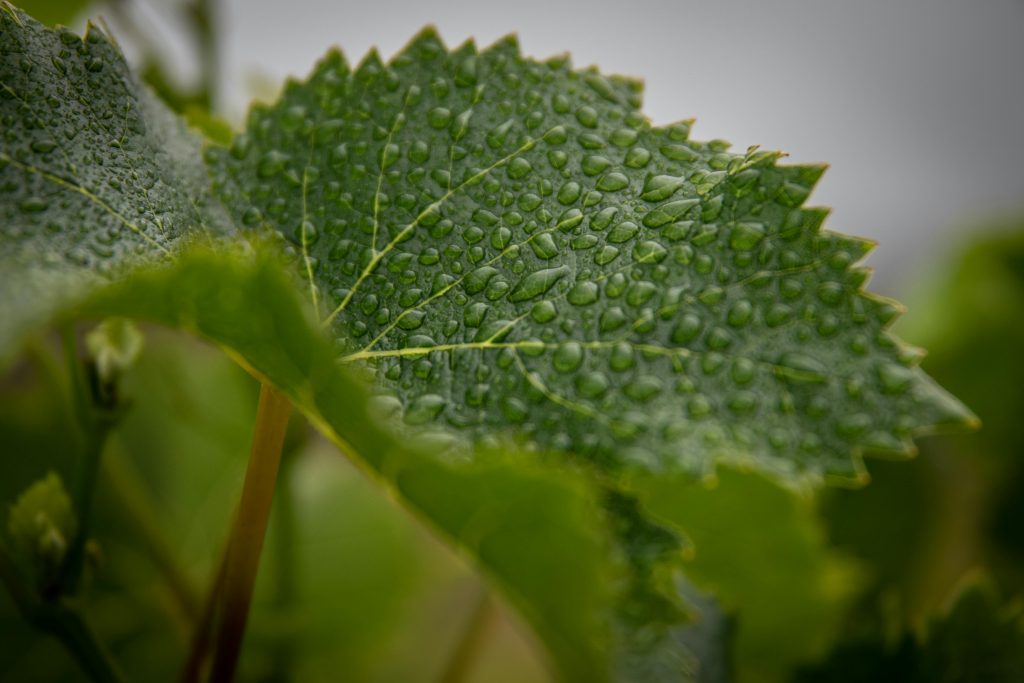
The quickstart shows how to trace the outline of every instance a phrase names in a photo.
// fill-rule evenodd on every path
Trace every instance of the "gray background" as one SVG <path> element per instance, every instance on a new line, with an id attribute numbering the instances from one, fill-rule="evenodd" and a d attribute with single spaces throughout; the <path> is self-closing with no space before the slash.
<path id="1" fill-rule="evenodd" d="M 473 36 L 482 48 L 508 32 L 517 32 L 525 53 L 542 58 L 569 50 L 577 66 L 596 64 L 604 71 L 642 77 L 646 82 L 645 111 L 657 124 L 696 116 L 695 139 L 725 138 L 741 150 L 751 144 L 787 151 L 796 162 L 828 161 L 831 165 L 811 202 L 833 207 L 830 228 L 870 237 L 882 243 L 869 262 L 879 271 L 871 288 L 884 293 L 905 294 L 908 286 L 987 220 L 1024 210 L 1024 179 L 1018 166 L 1024 150 L 1024 0 L 619 0 L 513 0 L 468 2 L 409 0 L 377 0 L 359 3 L 325 0 L 223 0 L 225 111 L 240 120 L 252 93 L 253 74 L 260 74 L 264 84 L 306 74 L 330 45 L 340 45 L 354 63 L 374 44 L 388 58 L 425 24 L 433 23 L 452 47 Z M 148 0 L 151 13 L 160 14 L 159 0 Z"/>

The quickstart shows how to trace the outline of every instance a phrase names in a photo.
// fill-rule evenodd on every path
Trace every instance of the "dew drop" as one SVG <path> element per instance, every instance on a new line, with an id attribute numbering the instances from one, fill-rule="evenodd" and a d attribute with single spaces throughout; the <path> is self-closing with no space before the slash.
<path id="1" fill-rule="evenodd" d="M 498 270 L 490 266 L 482 266 L 468 273 L 465 277 L 463 284 L 467 293 L 471 295 L 481 292 L 492 278 L 498 274 Z"/>
<path id="2" fill-rule="evenodd" d="M 639 377 L 633 381 L 626 384 L 623 389 L 623 393 L 631 399 L 641 402 L 646 402 L 652 399 L 662 391 L 662 382 L 656 377 L 647 375 Z"/>
<path id="3" fill-rule="evenodd" d="M 624 174 L 617 172 L 611 172 L 601 177 L 596 185 L 597 189 L 608 192 L 619 191 L 629 186 L 629 180 Z"/>
<path id="4" fill-rule="evenodd" d="M 452 113 L 449 109 L 442 107 L 436 107 L 429 112 L 427 116 L 428 125 L 436 129 L 442 129 L 449 125 L 452 119 Z"/>
<path id="5" fill-rule="evenodd" d="M 587 398 L 599 398 L 605 394 L 609 387 L 609 383 L 608 379 L 604 374 L 597 372 L 588 372 L 577 375 L 575 382 L 577 391 L 583 396 Z"/>
<path id="6" fill-rule="evenodd" d="M 595 235 L 589 234 L 583 234 L 585 235 L 580 235 L 574 238 L 571 243 L 571 248 L 575 250 L 585 250 L 591 248 L 597 244 L 599 240 Z"/>
<path id="7" fill-rule="evenodd" d="M 757 395 L 755 392 L 743 390 L 738 392 L 731 397 L 728 402 L 728 406 L 730 410 L 737 414 L 748 414 L 753 411 L 757 404 Z"/>
<path id="8" fill-rule="evenodd" d="M 732 230 L 730 236 L 730 246 L 734 249 L 741 251 L 747 251 L 751 250 L 759 244 L 764 238 L 766 233 L 764 226 L 758 223 L 743 222 L 736 225 Z"/>
<path id="9" fill-rule="evenodd" d="M 820 284 L 817 290 L 818 298 L 824 303 L 835 306 L 842 301 L 844 289 L 840 283 L 836 282 L 825 282 Z"/>
<path id="10" fill-rule="evenodd" d="M 601 332 L 610 332 L 618 329 L 627 323 L 627 317 L 622 308 L 615 306 L 602 311 L 599 321 L 599 328 Z"/>
<path id="11" fill-rule="evenodd" d="M 739 300 L 731 308 L 729 312 L 727 321 L 730 326 L 738 328 L 747 324 L 751 319 L 753 311 L 753 306 L 748 300 Z"/>
<path id="12" fill-rule="evenodd" d="M 614 131 L 610 137 L 610 139 L 613 145 L 624 148 L 629 146 L 636 142 L 638 136 L 638 132 L 629 128 L 619 128 Z"/>
<path id="13" fill-rule="evenodd" d="M 570 205 L 576 202 L 580 196 L 581 192 L 581 188 L 580 184 L 574 181 L 569 181 L 562 186 L 556 196 L 557 201 L 564 205 Z"/>
<path id="14" fill-rule="evenodd" d="M 319 231 L 315 225 L 310 221 L 306 220 L 301 223 L 296 236 L 301 244 L 310 245 L 314 244 L 319 239 Z"/>
<path id="15" fill-rule="evenodd" d="M 465 308 L 463 314 L 463 321 L 466 326 L 472 328 L 479 327 L 490 309 L 488 305 L 482 302 L 474 302 Z"/>
<path id="16" fill-rule="evenodd" d="M 641 199 L 651 202 L 659 202 L 669 198 L 680 188 L 685 184 L 684 178 L 667 175 L 655 175 L 648 178 L 645 182 L 641 196 Z"/>
<path id="17" fill-rule="evenodd" d="M 507 227 L 501 226 L 491 234 L 491 246 L 498 250 L 503 250 L 510 242 L 512 234 L 511 230 Z"/>
<path id="18" fill-rule="evenodd" d="M 706 341 L 708 348 L 716 350 L 720 350 L 729 346 L 732 342 L 732 338 L 726 330 L 717 327 L 712 329 L 708 335 Z"/>
<path id="19" fill-rule="evenodd" d="M 19 206 L 20 210 L 26 213 L 38 213 L 44 211 L 48 208 L 49 204 L 47 200 L 41 197 L 29 197 L 20 202 Z"/>
<path id="20" fill-rule="evenodd" d="M 589 106 L 583 106 L 578 109 L 576 113 L 577 121 L 582 125 L 588 128 L 596 128 L 598 120 L 598 116 L 596 110 Z"/>
<path id="21" fill-rule="evenodd" d="M 35 140 L 31 144 L 31 149 L 37 153 L 47 153 L 53 150 L 56 146 L 56 142 L 50 139 Z"/>
<path id="22" fill-rule="evenodd" d="M 625 158 L 624 163 L 627 167 L 639 169 L 644 167 L 650 162 L 651 154 L 647 149 L 640 147 L 635 147 L 630 149 Z"/>
<path id="23" fill-rule="evenodd" d="M 528 407 L 523 401 L 515 397 L 507 396 L 502 399 L 501 407 L 503 416 L 510 422 L 517 424 L 524 422 L 528 416 Z"/>
<path id="24" fill-rule="evenodd" d="M 616 247 L 606 245 L 595 255 L 594 260 L 597 265 L 606 265 L 616 259 L 620 253 L 620 250 Z"/>
<path id="25" fill-rule="evenodd" d="M 547 323 L 554 319 L 557 315 L 557 311 L 554 303 L 548 300 L 546 300 L 535 303 L 531 309 L 531 316 L 533 320 L 539 323 Z"/>
<path id="26" fill-rule="evenodd" d="M 568 163 L 569 159 L 568 155 L 563 150 L 552 150 L 548 152 L 547 158 L 552 167 L 556 169 L 562 169 Z"/>
<path id="27" fill-rule="evenodd" d="M 755 364 L 750 359 L 741 357 L 735 360 L 732 367 L 732 379 L 739 385 L 745 385 L 752 381 L 755 375 Z"/>
<path id="28" fill-rule="evenodd" d="M 653 228 L 658 228 L 678 220 L 690 209 L 698 204 L 700 200 L 694 199 L 686 199 L 682 200 L 675 200 L 659 206 L 646 214 L 643 219 L 643 224 L 648 227 Z"/>
<path id="29" fill-rule="evenodd" d="M 608 234 L 607 241 L 613 244 L 620 244 L 628 241 L 635 237 L 639 231 L 639 227 L 634 223 L 630 221 L 623 221 L 614 227 Z"/>
<path id="30" fill-rule="evenodd" d="M 545 232 L 539 234 L 530 241 L 531 248 L 536 256 L 543 260 L 549 260 L 558 254 L 558 248 L 554 241 L 553 236 L 549 233 Z"/>
<path id="31" fill-rule="evenodd" d="M 610 368 L 616 372 L 622 372 L 629 369 L 635 365 L 633 346 L 626 342 L 619 342 L 612 347 L 609 363 Z"/>
<path id="32" fill-rule="evenodd" d="M 605 171 L 612 163 L 608 158 L 600 155 L 588 155 L 582 160 L 581 168 L 585 175 L 590 176 L 595 176 Z"/>
<path id="33" fill-rule="evenodd" d="M 556 370 L 563 373 L 569 373 L 574 371 L 581 365 L 583 358 L 583 350 L 580 344 L 576 342 L 568 342 L 558 347 L 553 354 L 553 365 Z"/>
<path id="34" fill-rule="evenodd" d="M 529 174 L 532 169 L 532 167 L 529 161 L 521 157 L 517 157 L 508 164 L 508 176 L 513 179 L 520 179 Z"/>
<path id="35" fill-rule="evenodd" d="M 791 307 L 781 303 L 777 303 L 771 305 L 764 317 L 765 323 L 770 327 L 777 327 L 789 321 L 793 315 L 793 311 Z"/>
<path id="36" fill-rule="evenodd" d="M 243 212 L 242 221 L 244 225 L 250 227 L 255 225 L 261 221 L 262 215 L 259 209 L 255 207 L 249 207 Z"/>
<path id="37" fill-rule="evenodd" d="M 700 394 L 697 394 L 690 398 L 687 404 L 687 408 L 690 416 L 694 418 L 699 418 L 704 417 L 710 414 L 712 410 L 712 405 L 706 397 Z"/>
<path id="38" fill-rule="evenodd" d="M 641 306 L 645 304 L 657 293 L 658 289 L 653 283 L 645 281 L 635 281 L 629 287 L 626 296 L 627 303 L 632 306 Z"/>
<path id="39" fill-rule="evenodd" d="M 513 302 L 525 301 L 546 293 L 562 278 L 569 274 L 569 267 L 564 265 L 559 267 L 539 270 L 529 274 L 518 283 L 509 295 L 509 300 Z"/>
<path id="40" fill-rule="evenodd" d="M 659 263 L 665 259 L 668 253 L 666 249 L 659 243 L 652 241 L 643 241 L 638 243 L 634 246 L 632 256 L 637 263 Z M 609 235 L 609 241 L 611 241 L 611 235 Z"/>
<path id="41" fill-rule="evenodd" d="M 786 352 L 779 357 L 775 368 L 776 374 L 791 381 L 805 383 L 820 383 L 827 381 L 827 369 L 822 363 L 807 355 L 799 352 Z"/>
<path id="42" fill-rule="evenodd" d="M 566 299 L 572 304 L 578 306 L 593 304 L 598 300 L 599 292 L 597 283 L 589 281 L 583 281 L 576 284 L 569 292 Z"/>
<path id="43" fill-rule="evenodd" d="M 269 150 L 261 159 L 257 171 L 258 175 L 263 178 L 267 178 L 275 175 L 281 172 L 289 159 L 288 155 L 276 150 Z"/>
<path id="44" fill-rule="evenodd" d="M 409 404 L 404 417 L 406 422 L 411 425 L 420 425 L 425 424 L 433 420 L 444 410 L 446 403 L 442 396 L 435 394 L 424 394 L 412 400 Z"/>
<path id="45" fill-rule="evenodd" d="M 698 336 L 703 326 L 701 319 L 695 313 L 685 313 L 673 330 L 671 334 L 671 342 L 678 344 L 683 344 L 692 341 Z"/>
<path id="46" fill-rule="evenodd" d="M 871 427 L 871 419 L 869 415 L 862 413 L 853 413 L 842 417 L 836 424 L 836 430 L 840 436 L 849 439 L 857 437 L 865 433 Z"/>
<path id="47" fill-rule="evenodd" d="M 903 394 L 909 387 L 913 378 L 913 372 L 910 368 L 894 363 L 884 363 L 877 366 L 877 371 L 883 393 L 891 395 Z"/>

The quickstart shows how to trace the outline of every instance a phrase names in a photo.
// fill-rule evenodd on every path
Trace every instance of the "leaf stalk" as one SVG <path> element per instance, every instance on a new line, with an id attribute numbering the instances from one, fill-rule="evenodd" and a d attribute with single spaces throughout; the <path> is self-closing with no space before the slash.
<path id="1" fill-rule="evenodd" d="M 261 388 L 251 452 L 238 511 L 228 542 L 223 587 L 220 597 L 221 620 L 216 633 L 216 647 L 210 680 L 216 683 L 226 683 L 233 680 L 237 667 L 271 509 L 288 424 L 291 412 L 291 404 L 285 396 L 269 385 L 263 384 Z"/>

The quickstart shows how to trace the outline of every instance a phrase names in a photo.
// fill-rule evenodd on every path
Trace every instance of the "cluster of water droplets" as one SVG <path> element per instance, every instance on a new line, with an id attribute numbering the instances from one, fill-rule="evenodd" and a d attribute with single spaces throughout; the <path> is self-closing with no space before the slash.
<path id="1" fill-rule="evenodd" d="M 179 239 L 205 224 L 199 208 L 204 182 L 196 146 L 190 148 L 192 171 L 184 175 L 173 144 L 180 133 L 179 125 L 168 116 L 152 115 L 158 107 L 133 79 L 121 54 L 102 31 L 92 28 L 83 38 L 66 29 L 52 30 L 13 10 L 0 12 L 0 174 L 0 202 L 4 219 L 0 225 L 0 257 L 46 266 L 111 275 L 116 269 L 141 257 L 165 256 Z"/>
<path id="2" fill-rule="evenodd" d="M 755 150 L 735 155 L 723 141 L 692 142 L 689 121 L 655 130 L 639 112 L 639 84 L 572 69 L 563 58 L 540 63 L 523 59 L 510 39 L 479 53 L 470 43 L 449 53 L 432 33 L 424 33 L 387 66 L 373 53 L 352 72 L 338 52 L 328 56 L 305 83 L 289 83 L 279 104 L 253 110 L 246 133 L 213 159 L 223 198 L 247 226 L 281 233 L 320 307 L 320 314 L 345 343 L 342 361 L 368 361 L 400 400 L 407 424 L 442 424 L 488 436 L 510 428 L 536 444 L 651 467 L 705 468 L 714 458 L 754 461 L 772 469 L 854 472 L 850 452 L 864 445 L 902 451 L 915 427 L 950 418 L 949 408 L 915 369 L 916 355 L 902 350 L 884 329 L 898 311 L 893 304 L 860 294 L 868 274 L 855 266 L 868 250 L 867 242 L 822 231 L 826 211 L 802 207 L 822 168 L 776 165 L 777 154 Z"/>

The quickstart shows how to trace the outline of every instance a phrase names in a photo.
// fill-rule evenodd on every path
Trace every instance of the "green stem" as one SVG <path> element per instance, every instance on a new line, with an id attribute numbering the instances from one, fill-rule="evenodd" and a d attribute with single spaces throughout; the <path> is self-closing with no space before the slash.
<path id="1" fill-rule="evenodd" d="M 216 644 L 211 680 L 216 683 L 227 683 L 233 680 L 239 657 L 270 513 L 291 407 L 289 400 L 269 385 L 262 384 L 250 458 L 245 478 L 240 504 L 229 542 L 221 603 L 221 621 L 217 631 Z"/>
<path id="2" fill-rule="evenodd" d="M 60 601 L 39 601 L 24 584 L 17 570 L 2 548 L 0 548 L 0 579 L 8 589 L 23 616 L 39 630 L 48 634 L 60 641 L 90 679 L 95 683 L 124 683 L 124 678 L 105 649 L 80 614 Z"/>
<path id="3" fill-rule="evenodd" d="M 79 470 L 73 497 L 78 528 L 70 543 L 63 567 L 60 583 L 60 592 L 70 595 L 77 592 L 83 569 L 86 542 L 89 536 L 93 503 L 102 454 L 109 435 L 118 420 L 117 413 L 100 406 L 88 388 L 86 373 L 78 353 L 75 335 L 70 326 L 62 329 L 62 340 L 70 377 L 73 411 L 83 439 L 82 456 L 79 462 Z"/>
<path id="4" fill-rule="evenodd" d="M 58 605 L 46 605 L 40 607 L 32 620 L 40 630 L 47 632 L 59 640 L 74 658 L 90 679 L 96 683 L 122 683 L 125 679 L 112 660 L 109 654 L 77 611 Z"/>
<path id="5" fill-rule="evenodd" d="M 213 646 L 214 630 L 219 605 L 218 599 L 222 592 L 225 579 L 228 551 L 228 546 L 221 555 L 199 619 L 195 627 L 190 647 L 190 651 L 180 679 L 181 683 L 198 683 L 201 679 L 206 666 L 210 651 Z"/>
<path id="6" fill-rule="evenodd" d="M 291 475 L 294 463 L 294 448 L 288 448 L 289 452 L 283 460 L 277 488 L 277 500 L 274 507 L 275 527 L 274 559 L 275 579 L 273 602 L 274 611 L 281 620 L 288 621 L 296 601 L 297 572 L 295 542 L 297 523 L 294 497 L 291 485 Z M 294 657 L 294 648 L 290 631 L 286 630 L 283 638 L 275 644 L 272 654 L 272 663 L 273 671 L 269 679 L 278 683 L 290 680 Z"/>
<path id="7" fill-rule="evenodd" d="M 485 587 L 480 587 L 481 591 L 455 649 L 452 653 L 439 679 L 439 683 L 463 683 L 479 656 L 480 651 L 485 643 L 495 614 L 495 607 L 493 601 Z"/>

